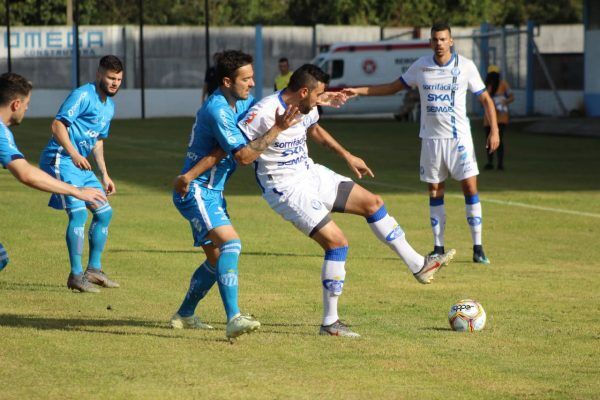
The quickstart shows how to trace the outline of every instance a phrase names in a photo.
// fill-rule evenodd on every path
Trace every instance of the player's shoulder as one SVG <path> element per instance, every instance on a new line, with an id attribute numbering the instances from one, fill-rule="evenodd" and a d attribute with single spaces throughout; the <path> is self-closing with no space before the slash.
<path id="1" fill-rule="evenodd" d="M 473 60 L 467 57 L 457 53 L 457 57 L 459 58 L 459 65 L 467 66 L 473 68 L 477 69 L 476 65 Z"/>
<path id="2" fill-rule="evenodd" d="M 281 92 L 279 91 L 265 97 L 257 102 L 256 103 L 254 107 L 258 109 L 272 109 L 277 107 L 282 104 L 281 96 Z"/>

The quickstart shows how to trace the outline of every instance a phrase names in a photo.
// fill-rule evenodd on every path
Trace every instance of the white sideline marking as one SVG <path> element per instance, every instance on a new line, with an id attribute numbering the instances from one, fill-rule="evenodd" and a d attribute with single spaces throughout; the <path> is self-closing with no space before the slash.
<path id="1" fill-rule="evenodd" d="M 551 212 L 566 214 L 596 218 L 600 218 L 600 214 L 558 208 L 539 206 L 523 203 L 511 201 L 492 199 L 486 197 L 480 200 L 483 202 L 487 202 L 496 204 L 505 205 Z M 377 186 L 381 186 L 406 190 L 413 192 L 421 192 L 411 187 L 386 183 L 385 182 L 369 181 L 358 182 L 360 183 L 371 184 Z M 464 198 L 464 195 L 450 194 L 445 195 L 454 198 Z"/>

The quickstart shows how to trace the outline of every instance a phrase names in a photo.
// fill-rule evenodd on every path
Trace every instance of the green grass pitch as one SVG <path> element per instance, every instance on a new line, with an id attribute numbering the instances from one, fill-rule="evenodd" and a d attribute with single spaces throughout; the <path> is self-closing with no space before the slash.
<path id="1" fill-rule="evenodd" d="M 590 399 L 599 397 L 600 343 L 600 229 L 600 139 L 531 135 L 515 124 L 506 133 L 506 172 L 482 171 L 479 183 L 484 215 L 484 245 L 493 265 L 487 267 L 471 263 L 471 241 L 459 187 L 455 182 L 448 184 L 446 246 L 458 249 L 456 261 L 441 271 L 432 285 L 420 285 L 390 250 L 376 240 L 361 217 L 333 215 L 350 241 L 346 283 L 340 306 L 341 317 L 363 336 L 356 340 L 317 336 L 321 315 L 321 249 L 274 213 L 260 197 L 251 167 L 239 167 L 226 192 L 230 214 L 244 245 L 240 263 L 240 303 L 242 310 L 253 314 L 263 323 L 261 330 L 232 344 L 224 339 L 224 314 L 216 286 L 198 308 L 201 318 L 217 327 L 215 331 L 172 331 L 166 323 L 183 298 L 191 273 L 204 257 L 193 247 L 189 226 L 170 203 L 170 183 L 181 167 L 192 122 L 191 118 L 114 121 L 105 149 L 108 167 L 118 192 L 110 201 L 115 212 L 102 265 L 123 287 L 93 295 L 71 293 L 65 286 L 69 270 L 64 235 L 67 216 L 46 207 L 48 195 L 23 187 L 6 171 L 0 171 L 0 240 L 8 250 L 11 263 L 0 275 L 0 399 L 50 398 L 161 399 L 171 398 L 224 399 L 314 399 L 318 398 L 371 399 L 470 399 Z M 323 124 L 353 153 L 365 159 L 375 172 L 375 179 L 364 179 L 363 186 L 383 196 L 390 213 L 400 222 L 413 246 L 423 254 L 432 248 L 426 187 L 418 181 L 418 126 L 387 121 L 324 120 Z M 483 304 L 489 319 L 483 332 L 466 335 L 449 330 L 446 316 L 450 306 L 461 298 L 475 298 Z M 49 137 L 50 119 L 30 119 L 13 130 L 20 148 L 34 164 Z M 309 142 L 312 158 L 348 176 L 344 161 Z M 474 129 L 480 167 L 484 165 L 483 136 L 479 128 Z"/>

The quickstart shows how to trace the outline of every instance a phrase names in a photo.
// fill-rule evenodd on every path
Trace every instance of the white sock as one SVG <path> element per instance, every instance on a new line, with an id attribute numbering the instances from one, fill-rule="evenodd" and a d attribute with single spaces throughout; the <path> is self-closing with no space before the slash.
<path id="1" fill-rule="evenodd" d="M 468 222 L 471 232 L 473 243 L 475 245 L 482 245 L 482 209 L 481 204 L 477 195 L 472 196 L 465 196 L 466 205 L 465 206 L 467 222 Z"/>
<path id="2" fill-rule="evenodd" d="M 446 217 L 443 197 L 438 199 L 430 198 L 430 218 L 432 230 L 434 241 L 434 246 L 444 246 L 444 235 L 445 231 Z"/>
<path id="3" fill-rule="evenodd" d="M 395 219 L 388 214 L 384 206 L 372 216 L 367 218 L 371 229 L 379 240 L 386 244 L 400 257 L 413 273 L 420 271 L 424 264 L 424 257 L 417 253 L 407 241 L 404 232 Z"/>
<path id="4" fill-rule="evenodd" d="M 337 307 L 338 301 L 343 289 L 346 271 L 345 270 L 345 263 L 348 247 L 343 247 L 326 251 L 325 258 L 322 268 L 322 273 L 321 277 L 323 286 L 323 326 L 331 325 L 339 319 Z"/>

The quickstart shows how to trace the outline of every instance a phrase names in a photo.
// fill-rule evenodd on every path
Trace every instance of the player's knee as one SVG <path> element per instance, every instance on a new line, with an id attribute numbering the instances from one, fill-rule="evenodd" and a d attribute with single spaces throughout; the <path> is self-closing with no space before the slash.
<path id="1" fill-rule="evenodd" d="M 84 207 L 81 208 L 71 209 L 67 211 L 69 219 L 69 224 L 75 226 L 84 226 L 87 220 L 88 215 L 87 211 L 88 210 Z"/>
<path id="2" fill-rule="evenodd" d="M 367 211 L 368 215 L 372 215 L 380 209 L 384 204 L 384 202 L 381 196 L 373 194 L 371 197 L 370 202 L 369 202 Z"/>
<path id="3" fill-rule="evenodd" d="M 219 250 L 219 254 L 221 255 L 229 253 L 233 253 L 237 255 L 241 254 L 242 246 L 241 240 L 237 239 L 233 239 L 225 242 L 220 246 Z"/>
<path id="4" fill-rule="evenodd" d="M 92 211 L 94 215 L 94 219 L 102 223 L 108 224 L 112 218 L 113 212 L 112 208 L 109 203 L 106 203 L 106 204 Z"/>

